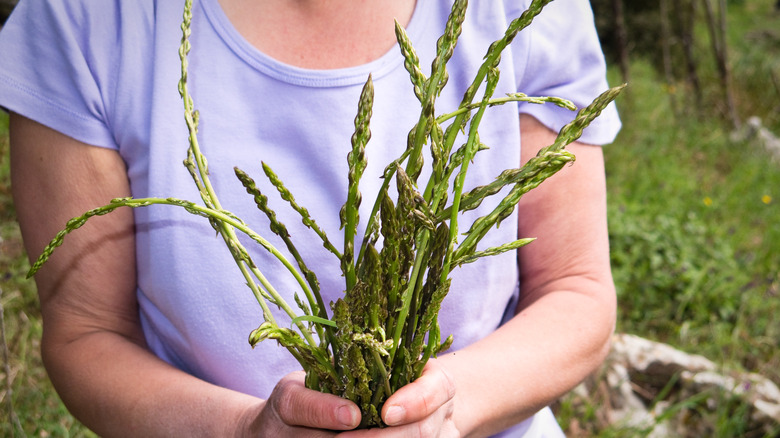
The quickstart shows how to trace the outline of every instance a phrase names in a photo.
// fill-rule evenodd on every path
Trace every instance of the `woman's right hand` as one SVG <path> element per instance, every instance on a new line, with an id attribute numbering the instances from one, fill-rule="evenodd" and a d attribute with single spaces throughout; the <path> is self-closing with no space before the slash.
<path id="1" fill-rule="evenodd" d="M 351 402 L 331 394 L 325 394 L 305 387 L 303 371 L 297 371 L 289 374 L 280 380 L 268 398 L 246 413 L 243 427 L 239 436 L 252 437 L 332 437 L 339 431 L 351 430 L 358 426 L 361 417 L 359 407 Z"/>

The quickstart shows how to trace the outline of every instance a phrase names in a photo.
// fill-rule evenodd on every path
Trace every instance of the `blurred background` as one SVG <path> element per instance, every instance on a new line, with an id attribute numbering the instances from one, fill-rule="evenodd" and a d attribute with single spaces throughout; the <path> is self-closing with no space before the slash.
<path id="1" fill-rule="evenodd" d="M 780 311 L 780 57 L 780 1 L 769 0 L 592 0 L 602 43 L 610 65 L 610 85 L 630 84 L 618 101 L 624 128 L 614 144 L 605 147 L 609 193 L 609 214 L 613 269 L 619 296 L 619 316 L 615 351 L 600 372 L 553 406 L 568 436 L 629 437 L 642 436 L 780 437 Z M 28 267 L 11 201 L 8 155 L 7 114 L 0 112 L 0 298 L 2 366 L 0 373 L 0 436 L 94 436 L 69 415 L 54 391 L 41 364 L 39 345 L 42 329 L 34 284 L 24 279 Z M 0 0 L 0 24 L 18 1 Z"/>

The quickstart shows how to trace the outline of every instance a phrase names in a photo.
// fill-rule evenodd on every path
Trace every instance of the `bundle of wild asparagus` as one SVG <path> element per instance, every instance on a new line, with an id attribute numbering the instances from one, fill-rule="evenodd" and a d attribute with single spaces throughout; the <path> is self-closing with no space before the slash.
<path id="1" fill-rule="evenodd" d="M 449 289 L 451 270 L 477 259 L 517 249 L 534 239 L 521 239 L 477 252 L 477 243 L 513 211 L 519 198 L 576 158 L 563 147 L 580 137 L 584 128 L 616 97 L 622 86 L 603 93 L 561 130 L 556 140 L 521 168 L 503 171 L 492 183 L 467 190 L 464 186 L 465 177 L 474 156 L 486 147 L 479 140 L 478 128 L 489 107 L 515 101 L 553 104 L 574 110 L 574 104 L 558 97 L 530 97 L 520 93 L 494 98 L 501 52 L 550 0 L 534 0 L 528 9 L 510 24 L 503 37 L 490 45 L 480 69 L 456 110 L 436 116 L 434 105 L 448 79 L 446 67 L 458 40 L 468 1 L 455 0 L 428 77 L 424 76 L 417 56 L 403 28 L 396 23 L 396 36 L 421 110 L 419 120 L 409 133 L 406 151 L 384 169 L 384 180 L 361 240 L 357 240 L 360 177 L 367 165 L 363 150 L 369 140 L 374 88 L 370 75 L 361 93 L 349 155 L 348 194 L 340 215 L 344 236 L 343 247 L 338 250 L 267 164 L 263 164 L 264 173 L 281 195 L 321 239 L 325 247 L 339 259 L 346 284 L 344 296 L 328 306 L 322 299 L 316 275 L 304 262 L 287 231 L 251 178 L 237 167 L 234 171 L 260 210 L 270 219 L 270 230 L 283 241 L 293 262 L 235 215 L 223 209 L 210 182 L 206 160 L 199 148 L 197 133 L 199 117 L 187 88 L 187 59 L 193 2 L 186 0 L 180 54 L 182 69 L 179 91 L 183 99 L 190 143 L 185 164 L 200 192 L 203 204 L 172 198 L 119 198 L 69 221 L 64 229 L 55 237 L 29 271 L 32 276 L 62 242 L 65 235 L 83 225 L 90 217 L 106 214 L 120 207 L 138 207 L 160 204 L 174 205 L 208 219 L 224 240 L 261 307 L 264 321 L 248 338 L 252 346 L 266 339 L 275 339 L 292 353 L 307 373 L 307 387 L 347 398 L 359 405 L 363 414 L 362 427 L 382 426 L 379 414 L 382 404 L 394 391 L 419 377 L 428 359 L 447 349 L 453 337 L 442 340 L 436 316 Z M 244 233 L 271 253 L 293 274 L 305 298 L 294 296 L 300 315 L 270 284 L 236 237 L 236 231 Z M 486 198 L 496 195 L 505 187 L 511 188 L 491 213 L 477 219 L 467 228 L 458 222 L 460 213 L 476 208 Z M 427 181 L 418 180 L 424 165 L 423 148 L 429 144 L 431 173 Z M 288 315 L 293 324 L 278 324 L 269 309 L 275 304 Z M 459 132 L 466 133 L 466 144 L 454 148 Z M 397 190 L 389 190 L 393 180 Z M 479 89 L 484 93 L 475 101 Z"/>

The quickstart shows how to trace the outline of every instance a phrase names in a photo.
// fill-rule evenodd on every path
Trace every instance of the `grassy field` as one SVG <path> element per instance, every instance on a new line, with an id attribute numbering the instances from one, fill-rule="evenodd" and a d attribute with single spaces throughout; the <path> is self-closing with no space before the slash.
<path id="1" fill-rule="evenodd" d="M 720 93 L 716 87 L 706 88 L 704 105 L 695 109 L 683 86 L 667 87 L 651 64 L 638 58 L 632 64 L 630 87 L 619 103 L 625 126 L 615 144 L 605 148 L 609 187 L 609 209 L 614 271 L 620 302 L 619 330 L 666 342 L 685 350 L 698 353 L 728 367 L 760 373 L 780 383 L 780 268 L 780 161 L 774 159 L 753 140 L 732 141 L 730 126 L 719 117 Z M 42 328 L 34 285 L 23 279 L 27 266 L 9 193 L 7 115 L 0 114 L 0 302 L 4 311 L 5 343 L 10 356 L 6 369 L 0 369 L 1 436 L 91 436 L 65 410 L 48 381 L 40 361 L 39 344 Z M 730 12 L 730 41 L 735 91 L 740 119 L 758 115 L 773 132 L 780 135 L 780 90 L 772 78 L 780 79 L 780 16 L 772 12 L 773 0 L 761 0 L 732 4 Z M 713 436 L 743 436 L 746 409 L 730 401 L 713 410 L 694 406 L 688 410 L 710 421 Z M 560 418 L 566 428 L 573 418 L 591 418 L 598 405 L 565 405 Z M 637 436 L 641 431 L 604 428 L 596 422 L 585 428 L 590 436 Z M 701 72 L 707 83 L 715 83 L 714 70 L 710 65 Z M 672 112 L 669 94 L 674 91 L 679 113 Z M 18 418 L 23 432 L 10 421 L 12 410 Z M 706 51 L 702 50 L 702 66 L 707 64 Z M 613 75 L 612 84 L 620 81 Z"/>
<path id="2" fill-rule="evenodd" d="M 641 59 L 632 61 L 630 87 L 619 103 L 625 126 L 614 145 L 605 148 L 609 189 L 609 211 L 613 269 L 619 296 L 620 313 L 617 331 L 632 333 L 674 345 L 686 351 L 701 354 L 728 369 L 756 372 L 780 383 L 780 287 L 780 157 L 774 159 L 755 138 L 735 140 L 731 126 L 722 117 L 722 91 L 718 88 L 713 63 L 705 47 L 699 52 L 702 77 L 705 83 L 703 105 L 697 108 L 684 84 L 666 85 L 657 67 Z M 769 0 L 739 3 L 730 7 L 729 40 L 735 99 L 741 121 L 757 115 L 775 135 L 780 134 L 780 32 L 777 24 L 780 17 Z M 679 401 L 687 407 L 675 406 L 679 413 L 708 422 L 705 435 L 690 434 L 685 436 L 777 436 L 780 428 L 770 433 L 748 430 L 749 409 L 726 395 L 713 409 L 704 399 Z M 565 424 L 579 418 L 592 418 L 587 436 L 641 436 L 643 431 L 611 428 L 597 429 L 598 406 L 581 400 L 574 404 L 564 404 L 560 420 Z M 677 113 L 672 108 L 671 99 L 675 98 Z"/>
<path id="3" fill-rule="evenodd" d="M 635 63 L 637 77 L 627 105 L 640 105 L 653 110 L 636 114 L 625 110 L 628 125 L 615 145 L 608 147 L 606 153 L 610 194 L 610 223 L 614 270 L 621 300 L 620 330 L 638 332 L 656 339 L 687 347 L 720 361 L 733 361 L 765 373 L 780 382 L 777 343 L 780 326 L 773 316 L 778 307 L 780 256 L 780 166 L 755 141 L 730 141 L 730 130 L 718 119 L 679 119 L 670 111 L 662 93 L 655 93 L 651 81 L 643 81 L 641 75 L 653 76 L 648 66 Z"/>
<path id="4" fill-rule="evenodd" d="M 735 142 L 730 126 L 711 113 L 691 108 L 674 115 L 655 73 L 646 63 L 634 62 L 632 87 L 622 106 L 626 126 L 615 145 L 606 148 L 614 270 L 621 301 L 620 330 L 638 333 L 690 349 L 723 363 L 733 363 L 764 374 L 780 383 L 780 323 L 775 316 L 780 306 L 780 157 L 774 159 L 754 138 Z M 732 28 L 743 31 L 731 37 L 735 93 L 741 120 L 758 115 L 775 134 L 780 134 L 780 92 L 770 75 L 780 75 L 780 32 L 777 27 L 780 15 L 772 12 L 772 1 L 755 1 L 732 9 Z M 710 93 L 713 109 L 720 93 Z"/>

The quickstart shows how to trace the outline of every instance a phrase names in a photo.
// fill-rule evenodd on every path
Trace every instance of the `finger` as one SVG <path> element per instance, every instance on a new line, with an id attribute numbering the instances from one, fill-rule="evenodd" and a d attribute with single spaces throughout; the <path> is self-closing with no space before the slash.
<path id="1" fill-rule="evenodd" d="M 354 403 L 331 394 L 325 394 L 305 387 L 304 382 L 303 372 L 290 374 L 281 380 L 277 385 L 268 401 L 272 410 L 281 421 L 288 425 L 322 429 L 339 430 L 348 430 L 357 427 L 360 421 L 360 410 Z"/>
<path id="2" fill-rule="evenodd" d="M 417 422 L 429 416 L 446 404 L 455 396 L 455 386 L 454 381 L 443 367 L 431 360 L 426 366 L 420 378 L 396 391 L 386 402 L 382 410 L 382 418 L 387 425 L 394 426 Z"/>
<path id="3" fill-rule="evenodd" d="M 397 426 L 341 432 L 336 436 L 340 438 L 429 438 L 460 437 L 462 435 L 452 421 L 446 421 L 440 418 L 430 418 L 425 421 Z"/>

